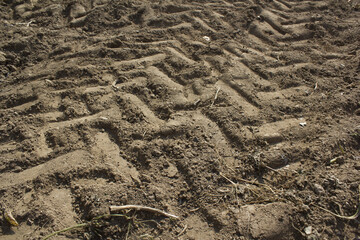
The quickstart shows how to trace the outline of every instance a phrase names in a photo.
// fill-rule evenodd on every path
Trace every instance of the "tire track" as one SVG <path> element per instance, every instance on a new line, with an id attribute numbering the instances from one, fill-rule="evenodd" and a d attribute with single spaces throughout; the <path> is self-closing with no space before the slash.
<path id="1" fill-rule="evenodd" d="M 1 82 L 5 87 L 0 94 L 1 118 L 4 122 L 13 121 L 0 129 L 1 137 L 0 152 L 9 157 L 25 149 L 22 159 L 33 158 L 33 162 L 7 160 L 2 170 L 0 189 L 12 191 L 43 177 L 78 174 L 61 186 L 66 187 L 91 177 L 105 191 L 113 189 L 107 185 L 121 185 L 125 196 L 119 197 L 117 201 L 156 205 L 175 210 L 184 218 L 191 215 L 211 223 L 207 228 L 211 231 L 209 239 L 233 238 L 239 230 L 233 214 L 254 192 L 249 186 L 238 184 L 240 193 L 226 192 L 230 188 L 220 174 L 226 172 L 232 179 L 252 177 L 272 177 L 272 171 L 260 169 L 256 158 L 263 153 L 267 166 L 280 169 L 287 165 L 296 171 L 303 166 L 297 166 L 296 145 L 309 158 L 315 156 L 310 150 L 315 140 L 307 136 L 312 130 L 318 138 L 320 131 L 316 120 L 307 118 L 311 111 L 319 111 L 312 103 L 321 100 L 314 88 L 321 81 L 326 82 L 335 73 L 325 70 L 327 66 L 352 57 L 337 50 L 328 51 L 323 43 L 317 39 L 318 34 L 328 34 L 322 11 L 329 10 L 328 2 L 275 0 L 262 2 L 251 1 L 175 2 L 121 2 L 105 1 L 99 6 L 96 1 L 83 1 L 78 14 L 72 4 L 54 6 L 41 10 L 32 6 L 36 1 L 23 5 L 21 0 L 10 6 L 19 20 L 36 19 L 31 29 L 43 31 L 36 36 L 29 35 L 31 30 L 23 28 L 22 34 L 43 43 L 41 50 L 40 56 L 34 56 L 25 43 L 4 43 L 4 56 L 6 64 L 19 67 L 19 73 L 10 76 L 10 82 Z M 63 192 L 58 194 L 72 194 L 78 204 L 88 207 L 77 216 L 91 216 L 95 208 L 73 188 L 71 193 Z M 182 233 L 186 239 L 197 235 L 190 231 Z M 165 238 L 177 238 L 178 234 L 166 233 Z M 59 37 L 59 42 L 46 36 L 50 33 Z M 309 121 L 308 129 L 299 125 L 304 121 Z M 48 23 L 46 13 L 54 18 Z M 281 161 L 289 156 L 296 156 L 288 161 Z M 54 184 L 45 187 L 49 193 Z M 132 193 L 131 185 L 138 189 Z M 125 236 L 121 233 L 115 237 L 121 238 Z M 32 130 L 23 130 L 24 125 Z"/>

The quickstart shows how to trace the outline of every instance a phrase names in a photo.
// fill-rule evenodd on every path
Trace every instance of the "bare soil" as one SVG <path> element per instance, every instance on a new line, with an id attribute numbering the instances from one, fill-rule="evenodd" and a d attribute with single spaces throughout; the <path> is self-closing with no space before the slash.
<path id="1" fill-rule="evenodd" d="M 107 217 L 56 236 L 51 239 L 329 239 L 360 239 L 359 218 L 349 220 L 334 216 L 328 211 L 345 216 L 353 215 L 359 207 L 360 161 L 360 0 L 330 0 L 308 1 L 286 0 L 166 0 L 162 1 L 136 0 L 2 0 L 0 4 L 0 204 L 11 212 L 20 225 L 13 228 L 4 218 L 0 218 L 1 230 L 0 239 L 42 239 L 52 232 L 83 223 L 109 212 L 109 206 L 133 204 L 151 207 L 179 216 L 179 221 L 148 211 L 124 211 L 125 217 Z"/>

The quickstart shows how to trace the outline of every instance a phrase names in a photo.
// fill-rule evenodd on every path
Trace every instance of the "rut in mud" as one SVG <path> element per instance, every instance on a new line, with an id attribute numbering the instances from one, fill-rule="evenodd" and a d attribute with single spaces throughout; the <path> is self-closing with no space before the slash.
<path id="1" fill-rule="evenodd" d="M 354 214 L 359 206 L 360 162 L 360 93 L 359 89 L 360 71 L 360 2 L 356 0 L 298 1 L 294 0 L 196 1 L 121 1 L 99 0 L 65 1 L 46 0 L 18 1 L 5 0 L 0 3 L 0 105 L 1 109 L 0 150 L 0 179 L 1 203 L 11 209 L 20 226 L 12 229 L 3 218 L 0 239 L 40 239 L 51 232 L 86 221 L 106 213 L 110 205 L 134 204 L 153 207 L 181 217 L 175 221 L 150 212 L 127 212 L 129 218 L 106 219 L 102 225 L 66 232 L 55 239 L 225 239 L 356 239 L 360 236 L 358 220 L 346 220 L 334 216 L 319 207 L 347 216 Z"/>

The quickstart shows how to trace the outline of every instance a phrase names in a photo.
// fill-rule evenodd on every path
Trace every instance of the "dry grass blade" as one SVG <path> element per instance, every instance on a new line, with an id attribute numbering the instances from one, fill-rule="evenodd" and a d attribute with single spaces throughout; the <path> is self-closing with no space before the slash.
<path id="1" fill-rule="evenodd" d="M 46 240 L 61 233 L 69 231 L 73 229 L 86 227 L 91 225 L 92 223 L 93 222 L 99 220 L 103 218 L 110 217 L 122 217 L 129 218 L 125 215 L 121 214 L 106 214 L 94 218 L 89 222 L 84 223 L 75 225 L 70 227 L 65 228 L 61 230 L 54 232 L 44 237 L 43 240 Z"/>
<path id="2" fill-rule="evenodd" d="M 243 182 L 248 183 L 254 185 L 263 186 L 269 189 L 273 194 L 277 196 L 277 195 L 273 189 L 269 186 L 265 184 L 255 182 L 246 180 L 247 179 L 237 178 L 239 180 Z M 219 174 L 234 185 L 238 185 L 232 181 L 221 173 Z"/>
<path id="3" fill-rule="evenodd" d="M 45 240 L 46 240 L 50 238 L 63 232 L 65 232 L 69 231 L 73 229 L 80 228 L 88 226 L 88 223 L 82 223 L 84 224 L 80 224 L 70 227 L 54 232 L 48 235 L 44 238 L 42 239 Z"/>
<path id="4" fill-rule="evenodd" d="M 155 208 L 138 205 L 125 205 L 123 206 L 110 206 L 110 212 L 114 212 L 128 209 L 141 210 L 157 213 L 165 216 L 171 218 L 179 219 L 179 217 L 177 216 L 163 211 Z"/>

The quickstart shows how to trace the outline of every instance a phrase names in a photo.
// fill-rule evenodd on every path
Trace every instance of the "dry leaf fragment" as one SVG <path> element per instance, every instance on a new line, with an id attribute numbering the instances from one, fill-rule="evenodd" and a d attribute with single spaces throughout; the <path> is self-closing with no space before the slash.
<path id="1" fill-rule="evenodd" d="M 16 227 L 19 226 L 18 222 L 16 220 L 13 216 L 11 212 L 12 211 L 10 211 L 6 209 L 4 211 L 4 217 L 8 222 L 11 225 Z"/>

